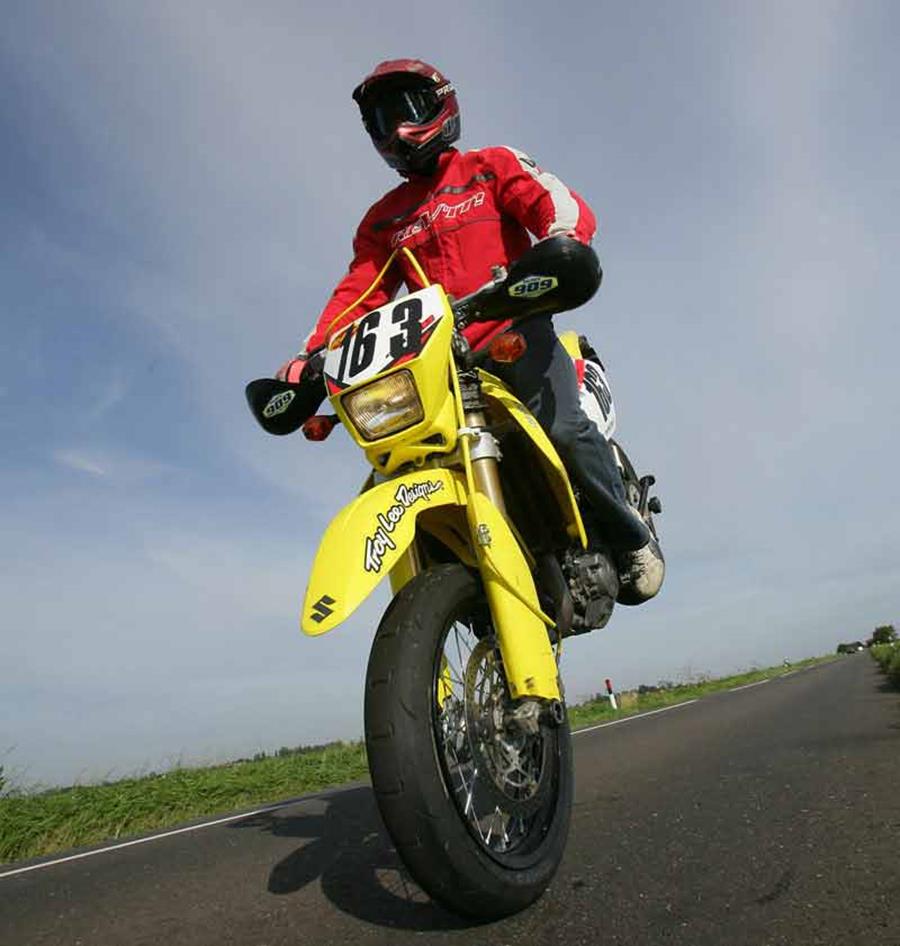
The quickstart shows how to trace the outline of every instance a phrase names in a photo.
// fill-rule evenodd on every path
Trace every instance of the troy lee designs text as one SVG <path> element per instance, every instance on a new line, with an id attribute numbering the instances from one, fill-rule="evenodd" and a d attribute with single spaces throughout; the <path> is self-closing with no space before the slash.
<path id="1" fill-rule="evenodd" d="M 405 515 L 406 510 L 421 500 L 428 500 L 431 495 L 443 489 L 443 482 L 427 480 L 409 485 L 402 484 L 395 493 L 395 503 L 384 513 L 377 513 L 378 527 L 372 535 L 366 537 L 365 546 L 364 566 L 366 571 L 378 573 L 382 570 L 384 556 L 387 551 L 397 549 L 392 534 Z"/>

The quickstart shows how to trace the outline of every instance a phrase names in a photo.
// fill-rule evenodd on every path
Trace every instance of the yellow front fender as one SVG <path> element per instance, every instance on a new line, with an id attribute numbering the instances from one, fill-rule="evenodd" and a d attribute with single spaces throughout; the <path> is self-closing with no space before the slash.
<path id="1" fill-rule="evenodd" d="M 314 636 L 330 631 L 353 612 L 397 563 L 415 536 L 416 518 L 423 510 L 446 505 L 466 506 L 465 480 L 461 474 L 445 469 L 429 469 L 401 476 L 375 486 L 363 493 L 341 510 L 328 526 L 320 544 L 307 588 L 300 625 L 306 634 Z"/>

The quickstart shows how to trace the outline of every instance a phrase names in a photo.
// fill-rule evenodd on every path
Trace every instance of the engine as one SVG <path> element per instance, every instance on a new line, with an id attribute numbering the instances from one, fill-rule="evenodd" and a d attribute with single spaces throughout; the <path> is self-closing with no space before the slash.
<path id="1" fill-rule="evenodd" d="M 573 601 L 573 614 L 570 635 L 575 635 L 604 627 L 610 618 L 619 588 L 617 569 L 609 556 L 601 550 L 567 554 L 561 566 Z"/>

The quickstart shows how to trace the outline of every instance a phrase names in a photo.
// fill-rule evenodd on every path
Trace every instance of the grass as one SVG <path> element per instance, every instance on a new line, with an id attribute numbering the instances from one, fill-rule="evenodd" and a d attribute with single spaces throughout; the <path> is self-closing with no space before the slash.
<path id="1" fill-rule="evenodd" d="M 830 656 L 811 658 L 791 664 L 754 670 L 726 677 L 714 679 L 702 679 L 696 682 L 662 685 L 657 689 L 648 692 L 628 691 L 617 694 L 618 711 L 612 709 L 607 698 L 600 696 L 569 708 L 570 725 L 574 731 L 589 725 L 642 713 L 698 698 L 712 693 L 777 677 L 796 670 L 837 659 Z"/>
<path id="2" fill-rule="evenodd" d="M 873 645 L 870 650 L 871 654 L 879 664 L 891 683 L 896 687 L 900 688 L 900 640 L 890 643 Z"/>
<path id="3" fill-rule="evenodd" d="M 40 792 L 9 792 L 0 799 L 0 862 L 18 860 L 168 828 L 197 819 L 261 805 L 368 777 L 364 744 L 357 742 L 288 750 L 214 767 L 178 768 L 168 772 L 95 785 L 82 785 Z M 834 658 L 824 657 L 717 679 L 662 687 L 652 692 L 619 694 L 620 710 L 612 710 L 607 699 L 596 698 L 568 709 L 572 729 L 678 703 L 714 692 L 773 677 Z"/>
<path id="4" fill-rule="evenodd" d="M 0 799 L 0 862 L 38 856 L 61 850 L 171 827 L 194 819 L 262 804 L 368 777 L 364 745 L 360 742 L 335 744 L 312 750 L 301 750 L 213 767 L 175 769 L 169 772 L 97 785 L 76 786 L 33 794 L 14 793 Z"/>

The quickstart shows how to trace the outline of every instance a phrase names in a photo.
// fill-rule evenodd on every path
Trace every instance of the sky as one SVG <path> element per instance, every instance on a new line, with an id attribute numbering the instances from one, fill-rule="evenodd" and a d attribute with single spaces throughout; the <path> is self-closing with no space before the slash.
<path id="1" fill-rule="evenodd" d="M 620 439 L 640 471 L 657 475 L 668 576 L 659 598 L 639 608 L 618 608 L 609 627 L 568 643 L 562 665 L 570 700 L 594 694 L 610 676 L 618 687 L 723 673 L 819 654 L 900 618 L 900 511 L 894 501 L 898 443 L 896 259 L 900 256 L 900 128 L 896 120 L 900 8 L 892 2 L 811 0 L 740 2 L 460 2 L 447 6 L 292 2 L 6 0 L 0 42 L 0 601 L 0 764 L 19 786 L 71 784 L 361 735 L 363 676 L 373 630 L 388 599 L 383 587 L 341 628 L 316 640 L 300 635 L 297 616 L 319 536 L 366 477 L 364 458 L 342 430 L 322 444 L 263 435 L 245 408 L 243 385 L 273 370 L 297 349 L 347 265 L 352 234 L 367 207 L 397 182 L 364 134 L 349 92 L 377 61 L 406 55 L 433 61 L 456 84 L 462 112 L 462 148 L 507 144 L 526 151 L 589 200 L 601 223 L 595 244 L 606 276 L 596 299 L 557 322 L 589 334 L 607 365 L 617 407 Z"/>

